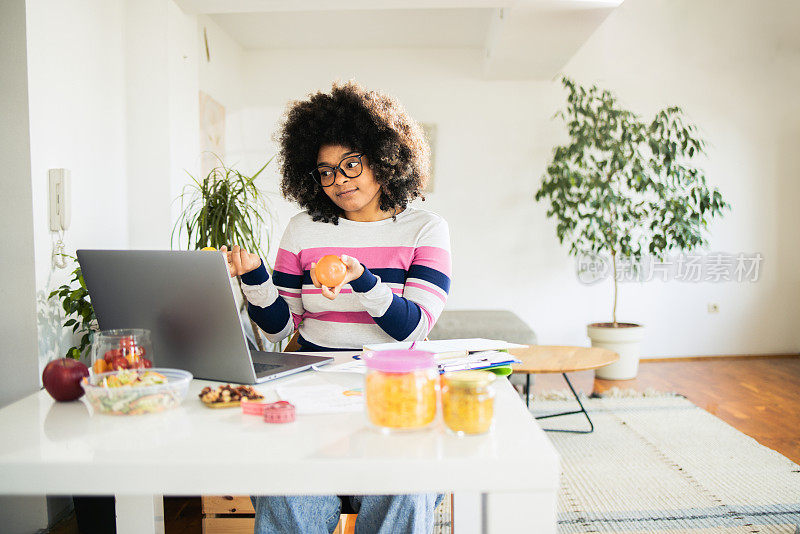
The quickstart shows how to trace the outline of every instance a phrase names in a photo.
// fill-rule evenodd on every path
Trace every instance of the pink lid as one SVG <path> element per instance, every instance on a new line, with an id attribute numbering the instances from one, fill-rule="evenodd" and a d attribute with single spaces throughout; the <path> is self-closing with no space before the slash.
<path id="1" fill-rule="evenodd" d="M 434 353 L 415 350 L 388 350 L 386 351 L 365 351 L 362 357 L 368 369 L 372 369 L 384 372 L 397 373 L 408 372 L 420 369 L 434 368 Z"/>

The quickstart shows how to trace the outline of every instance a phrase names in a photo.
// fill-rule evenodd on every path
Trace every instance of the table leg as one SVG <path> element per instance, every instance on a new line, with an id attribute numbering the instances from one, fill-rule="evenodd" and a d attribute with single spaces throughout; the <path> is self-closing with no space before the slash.
<path id="1" fill-rule="evenodd" d="M 502 534 L 514 532 L 527 532 L 541 534 L 555 534 L 557 530 L 557 492 L 554 490 L 546 493 L 500 492 L 482 494 L 482 516 L 481 533 L 486 534 Z M 459 525 L 458 532 L 462 531 Z"/>
<path id="2" fill-rule="evenodd" d="M 531 386 L 531 374 L 527 372 L 526 377 L 525 397 L 526 403 L 526 407 L 530 408 Z"/>
<path id="3" fill-rule="evenodd" d="M 589 430 L 558 429 L 549 429 L 543 428 L 543 430 L 551 432 L 582 433 L 589 433 L 593 432 L 594 427 L 589 415 L 582 403 L 576 391 L 568 378 L 566 373 L 562 373 L 563 378 L 564 378 L 580 408 L 580 410 L 571 411 L 545 415 L 536 417 L 536 419 L 544 419 L 582 413 L 584 414 L 589 424 Z"/>
<path id="4" fill-rule="evenodd" d="M 139 496 L 115 495 L 116 519 L 116 534 L 165 534 L 164 518 L 163 499 L 161 495 L 145 495 Z"/>
<path id="5" fill-rule="evenodd" d="M 452 531 L 461 534 L 479 534 L 481 531 L 481 521 L 482 505 L 481 494 L 476 492 L 455 492 L 454 495 L 452 515 Z"/>

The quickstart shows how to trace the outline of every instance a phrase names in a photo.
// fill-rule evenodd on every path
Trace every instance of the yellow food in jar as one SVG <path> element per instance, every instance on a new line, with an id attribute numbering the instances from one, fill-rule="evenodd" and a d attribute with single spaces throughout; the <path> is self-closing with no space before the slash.
<path id="1" fill-rule="evenodd" d="M 494 410 L 494 392 L 489 385 L 494 378 L 483 372 L 468 371 L 458 376 L 443 377 L 442 397 L 443 419 L 448 428 L 454 432 L 468 434 L 481 434 L 489 431 L 493 420 Z"/>
<path id="2" fill-rule="evenodd" d="M 366 404 L 368 416 L 371 422 L 379 427 L 390 428 L 407 429 L 425 427 L 433 421 L 436 413 L 436 378 L 428 371 L 423 371 L 400 373 L 392 373 L 377 371 L 372 371 L 367 374 L 366 381 Z"/>

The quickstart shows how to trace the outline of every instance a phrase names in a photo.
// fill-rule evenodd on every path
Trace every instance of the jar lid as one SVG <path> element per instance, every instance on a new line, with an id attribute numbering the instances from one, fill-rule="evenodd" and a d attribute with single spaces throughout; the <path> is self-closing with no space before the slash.
<path id="1" fill-rule="evenodd" d="M 491 372 L 480 370 L 467 370 L 457 372 L 445 373 L 444 377 L 451 384 L 464 387 L 484 387 L 489 385 L 495 380 L 497 375 Z"/>
<path id="2" fill-rule="evenodd" d="M 368 369 L 372 369 L 384 372 L 395 373 L 399 373 L 408 372 L 420 369 L 434 368 L 434 353 L 430 352 L 413 350 L 388 350 L 386 351 L 365 351 L 362 357 Z"/>

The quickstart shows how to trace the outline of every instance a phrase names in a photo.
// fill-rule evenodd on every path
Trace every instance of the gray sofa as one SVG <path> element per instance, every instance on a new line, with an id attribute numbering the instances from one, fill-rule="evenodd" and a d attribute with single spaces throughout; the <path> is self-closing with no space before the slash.
<path id="1" fill-rule="evenodd" d="M 514 313 L 508 310 L 444 310 L 427 338 L 432 340 L 449 339 L 481 338 L 502 340 L 515 343 L 530 345 L 536 344 L 536 336 L 533 330 L 521 319 Z"/>

